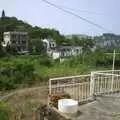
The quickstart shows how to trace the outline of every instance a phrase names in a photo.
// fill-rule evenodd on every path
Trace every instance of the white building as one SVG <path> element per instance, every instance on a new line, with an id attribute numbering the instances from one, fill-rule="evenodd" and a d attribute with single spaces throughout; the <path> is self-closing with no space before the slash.
<path id="1" fill-rule="evenodd" d="M 57 59 L 61 57 L 61 53 L 58 51 L 53 51 L 52 53 L 52 57 L 53 59 Z"/>
<path id="2" fill-rule="evenodd" d="M 28 44 L 28 33 L 26 32 L 4 32 L 3 39 L 3 44 L 2 42 L 3 47 L 5 47 L 9 45 L 10 46 L 14 46 L 18 53 L 19 52 L 27 52 Z"/>
<path id="3" fill-rule="evenodd" d="M 82 54 L 82 47 L 78 46 L 62 46 L 59 48 L 60 54 L 61 52 L 61 57 L 64 57 L 75 56 L 79 54 Z"/>
<path id="4" fill-rule="evenodd" d="M 52 39 L 51 38 L 49 39 L 44 39 L 42 40 L 44 44 L 45 45 L 47 50 L 55 49 L 57 46 L 56 42 Z"/>
<path id="5" fill-rule="evenodd" d="M 74 56 L 82 53 L 82 47 L 78 46 L 57 46 L 57 43 L 52 39 L 44 39 L 42 40 L 44 44 L 45 47 L 46 45 L 46 50 L 47 54 L 53 58 L 54 59 L 67 57 L 72 56 Z"/>
<path id="6" fill-rule="evenodd" d="M 51 38 L 47 39 L 44 39 L 42 40 L 45 47 L 46 47 L 46 51 L 48 55 L 54 59 L 60 58 L 60 53 L 55 49 L 57 49 L 57 45 L 55 41 Z"/>

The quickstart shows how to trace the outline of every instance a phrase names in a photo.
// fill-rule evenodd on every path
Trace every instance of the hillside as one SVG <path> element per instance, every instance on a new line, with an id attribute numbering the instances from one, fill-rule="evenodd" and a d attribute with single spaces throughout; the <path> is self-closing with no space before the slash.
<path id="1" fill-rule="evenodd" d="M 84 37 L 84 39 L 91 38 L 92 38 L 92 37 L 85 34 L 71 34 L 64 36 L 68 39 L 71 39 L 75 36 L 79 38 L 79 39 L 83 39 Z"/>
<path id="2" fill-rule="evenodd" d="M 59 31 L 55 30 L 56 29 L 43 28 L 36 26 L 35 27 L 21 20 L 19 20 L 15 17 L 3 17 L 5 18 L 0 18 L 0 37 L 1 41 L 3 37 L 3 32 L 12 31 L 25 31 L 29 33 L 29 35 L 30 39 L 41 38 L 39 39 L 44 38 L 46 38 L 51 37 L 57 41 L 58 43 L 62 41 L 60 40 L 63 40 L 64 37 L 61 35 L 60 35 Z"/>

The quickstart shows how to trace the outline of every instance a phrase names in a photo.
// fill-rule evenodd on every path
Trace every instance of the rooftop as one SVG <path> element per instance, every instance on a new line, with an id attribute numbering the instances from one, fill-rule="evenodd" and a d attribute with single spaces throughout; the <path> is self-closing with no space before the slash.
<path id="1" fill-rule="evenodd" d="M 11 32 L 4 32 L 4 34 L 19 34 L 24 35 L 28 35 L 28 33 L 26 32 L 21 32 L 13 31 Z"/>
<path id="2" fill-rule="evenodd" d="M 80 48 L 81 49 L 83 47 L 79 46 L 59 46 L 59 49 L 70 49 L 73 48 L 71 49 Z"/>

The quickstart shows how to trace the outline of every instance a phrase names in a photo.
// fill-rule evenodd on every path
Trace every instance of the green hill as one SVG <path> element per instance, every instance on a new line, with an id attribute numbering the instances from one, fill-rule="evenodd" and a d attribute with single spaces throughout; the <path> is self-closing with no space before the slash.
<path id="1" fill-rule="evenodd" d="M 43 28 L 36 26 L 35 27 L 21 20 L 19 20 L 15 17 L 1 17 L 0 20 L 0 37 L 1 41 L 3 37 L 3 32 L 12 31 L 25 31 L 29 33 L 29 37 L 32 39 L 38 38 L 42 39 L 40 38 L 46 38 L 51 37 L 57 41 L 59 43 L 65 38 L 61 35 L 60 35 L 59 31 L 55 30 L 56 29 Z"/>

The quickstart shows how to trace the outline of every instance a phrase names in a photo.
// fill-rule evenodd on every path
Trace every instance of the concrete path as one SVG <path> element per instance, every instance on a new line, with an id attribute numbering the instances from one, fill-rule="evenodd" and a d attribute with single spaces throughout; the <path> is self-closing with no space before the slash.
<path id="1" fill-rule="evenodd" d="M 120 120 L 120 97 L 110 96 L 106 96 L 102 97 L 98 97 L 96 101 L 94 101 L 94 102 L 79 106 L 79 108 L 80 114 L 76 116 L 72 117 L 72 120 Z"/>

